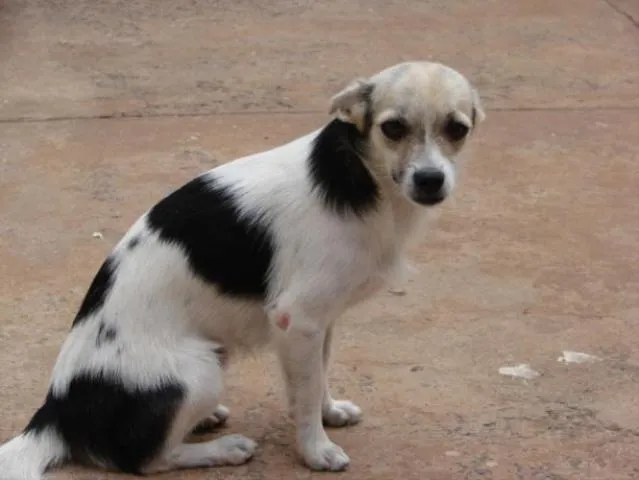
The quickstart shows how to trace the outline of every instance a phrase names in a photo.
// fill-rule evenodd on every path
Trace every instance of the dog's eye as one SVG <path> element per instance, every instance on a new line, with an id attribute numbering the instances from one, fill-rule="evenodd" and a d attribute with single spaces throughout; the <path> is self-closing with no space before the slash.
<path id="1" fill-rule="evenodd" d="M 469 131 L 469 127 L 465 124 L 451 118 L 446 124 L 444 128 L 444 133 L 450 141 L 455 142 L 462 140 L 467 135 Z"/>
<path id="2" fill-rule="evenodd" d="M 381 129 L 385 136 L 389 139 L 393 141 L 398 141 L 405 137 L 408 133 L 408 127 L 402 120 L 398 119 L 389 119 L 391 120 L 384 121 L 381 125 Z"/>

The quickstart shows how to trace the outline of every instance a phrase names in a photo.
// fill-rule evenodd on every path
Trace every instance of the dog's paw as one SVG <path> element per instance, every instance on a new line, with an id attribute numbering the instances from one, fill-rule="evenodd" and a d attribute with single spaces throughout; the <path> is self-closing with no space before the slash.
<path id="1" fill-rule="evenodd" d="M 230 415 L 229 409 L 223 405 L 218 405 L 211 416 L 206 418 L 196 425 L 190 434 L 195 435 L 201 435 L 209 433 L 216 429 L 225 425 Z"/>
<path id="2" fill-rule="evenodd" d="M 215 463 L 219 465 L 240 465 L 245 463 L 252 458 L 257 448 L 257 443 L 251 439 L 241 435 L 234 434 L 219 438 L 215 442 L 215 446 L 216 454 L 214 455 Z"/>
<path id="3" fill-rule="evenodd" d="M 305 463 L 310 469 L 318 471 L 343 471 L 348 467 L 350 460 L 342 448 L 328 440 L 311 446 L 304 449 L 303 455 Z"/>
<path id="4" fill-rule="evenodd" d="M 356 424 L 361 420 L 362 412 L 358 406 L 352 402 L 347 400 L 334 400 L 333 402 L 325 406 L 322 413 L 323 421 L 324 424 L 331 427 L 342 427 Z"/>

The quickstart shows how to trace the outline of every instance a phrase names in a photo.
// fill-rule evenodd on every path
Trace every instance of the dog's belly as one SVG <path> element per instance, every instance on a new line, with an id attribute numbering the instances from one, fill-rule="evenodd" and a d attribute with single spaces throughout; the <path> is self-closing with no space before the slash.
<path id="1" fill-rule="evenodd" d="M 270 340 L 270 329 L 268 320 L 262 302 L 237 300 L 219 295 L 210 305 L 210 310 L 206 312 L 200 310 L 187 313 L 198 330 L 204 337 L 224 346 L 231 354 L 239 350 L 252 350 L 266 345 Z"/>

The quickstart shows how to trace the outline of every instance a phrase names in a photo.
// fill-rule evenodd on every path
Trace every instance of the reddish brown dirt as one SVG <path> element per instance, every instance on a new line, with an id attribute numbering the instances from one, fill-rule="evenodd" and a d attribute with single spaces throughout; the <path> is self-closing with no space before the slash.
<path id="1" fill-rule="evenodd" d="M 413 258 L 421 272 L 408 283 L 405 297 L 385 294 L 346 315 L 332 376 L 334 389 L 364 407 L 365 419 L 359 426 L 330 432 L 352 457 L 351 468 L 335 478 L 442 480 L 452 479 L 615 480 L 639 478 L 639 9 L 633 0 L 530 0 L 464 2 L 460 0 L 312 2 L 307 0 L 101 1 L 6 0 L 0 4 L 0 426 L 0 441 L 22 428 L 45 394 L 50 369 L 82 296 L 104 256 L 140 213 L 183 181 L 216 164 L 283 142 L 324 123 L 328 98 L 347 81 L 405 59 L 440 59 L 465 73 L 479 86 L 488 111 L 457 196 Z M 293 452 L 293 429 L 283 410 L 278 374 L 271 357 L 258 357 L 231 366 L 227 402 L 233 412 L 227 431 L 248 434 L 261 443 L 259 454 L 248 466 L 167 474 L 157 478 L 293 479 L 326 478 L 302 468 Z M 498 375 L 499 366 L 528 363 L 543 375 L 527 382 Z M 56 479 L 119 479 L 124 477 L 69 466 L 55 474 Z M 601 362 L 580 365 L 558 363 L 562 349 L 599 355 Z"/>

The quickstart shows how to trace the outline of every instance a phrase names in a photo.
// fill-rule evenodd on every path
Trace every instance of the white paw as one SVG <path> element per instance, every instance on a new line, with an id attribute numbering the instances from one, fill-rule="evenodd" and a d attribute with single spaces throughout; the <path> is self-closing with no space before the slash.
<path id="1" fill-rule="evenodd" d="M 328 426 L 335 427 L 340 427 L 357 424 L 361 420 L 362 412 L 358 406 L 352 402 L 347 400 L 334 400 L 332 403 L 324 407 L 323 412 L 323 423 Z"/>
<path id="2" fill-rule="evenodd" d="M 229 465 L 240 465 L 247 462 L 254 454 L 257 447 L 257 443 L 251 439 L 240 435 L 234 434 L 219 438 L 215 442 L 216 447 L 219 451 L 217 455 L 219 463 Z"/>
<path id="3" fill-rule="evenodd" d="M 349 458 L 342 448 L 328 440 L 311 446 L 304 449 L 303 456 L 306 464 L 311 470 L 328 471 L 332 471 L 336 472 L 345 470 L 350 462 Z"/>

